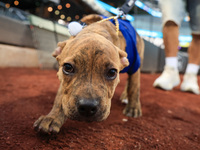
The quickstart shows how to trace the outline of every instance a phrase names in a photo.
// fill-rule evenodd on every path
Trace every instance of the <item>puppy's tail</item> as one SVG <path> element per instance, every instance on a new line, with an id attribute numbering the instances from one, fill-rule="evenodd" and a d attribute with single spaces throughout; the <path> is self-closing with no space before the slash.
<path id="1" fill-rule="evenodd" d="M 89 15 L 88 15 L 82 18 L 81 21 L 82 22 L 86 23 L 88 25 L 96 22 L 103 19 L 100 15 L 96 14 L 91 14 Z"/>

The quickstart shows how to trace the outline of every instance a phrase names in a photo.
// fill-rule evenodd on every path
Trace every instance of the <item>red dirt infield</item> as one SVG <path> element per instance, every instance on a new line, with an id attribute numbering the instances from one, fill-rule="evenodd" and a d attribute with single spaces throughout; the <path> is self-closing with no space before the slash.
<path id="1" fill-rule="evenodd" d="M 100 122 L 96 122 L 90 123 L 67 120 L 61 129 L 60 133 L 56 135 L 43 135 L 34 131 L 33 126 L 34 121 L 41 115 L 47 114 L 51 109 L 59 84 L 55 70 L 26 69 L 24 68 L 0 68 L 0 150 L 12 149 L 15 150 L 43 149 L 47 150 L 64 149 L 84 149 L 98 150 L 103 149 L 108 150 L 112 149 L 127 150 L 139 149 L 144 150 L 149 150 L 153 149 L 160 150 L 196 150 L 200 149 L 200 96 L 189 93 L 184 93 L 179 90 L 180 86 L 176 87 L 173 91 L 165 91 L 158 89 L 152 87 L 153 82 L 160 74 L 141 74 L 141 99 L 143 114 L 143 116 L 139 118 L 129 118 L 123 115 L 122 110 L 126 106 L 119 101 L 120 95 L 124 87 L 127 76 L 126 74 L 121 74 L 121 81 L 112 100 L 112 104 L 111 113 L 107 120 Z M 200 75 L 198 79 L 200 82 Z"/>

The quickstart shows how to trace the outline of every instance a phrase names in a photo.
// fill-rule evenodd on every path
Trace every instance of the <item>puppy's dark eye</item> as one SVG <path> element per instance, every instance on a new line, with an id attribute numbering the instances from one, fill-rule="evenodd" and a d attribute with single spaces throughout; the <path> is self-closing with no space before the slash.
<path id="1" fill-rule="evenodd" d="M 117 74 L 117 70 L 115 69 L 110 69 L 107 73 L 107 79 L 112 80 L 114 80 L 116 78 Z"/>
<path id="2" fill-rule="evenodd" d="M 63 66 L 63 70 L 64 74 L 68 74 L 67 75 L 74 73 L 74 69 L 72 65 L 68 63 L 65 63 Z"/>

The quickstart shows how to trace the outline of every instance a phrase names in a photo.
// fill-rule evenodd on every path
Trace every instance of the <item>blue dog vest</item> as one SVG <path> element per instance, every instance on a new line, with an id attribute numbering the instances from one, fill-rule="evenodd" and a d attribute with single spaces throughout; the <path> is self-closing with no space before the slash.
<path id="1" fill-rule="evenodd" d="M 119 25 L 119 29 L 122 33 L 126 41 L 126 51 L 128 55 L 128 57 L 127 57 L 129 61 L 129 66 L 128 66 L 121 71 L 120 72 L 120 73 L 124 73 L 127 72 L 128 74 L 132 74 L 136 72 L 140 66 L 140 57 L 137 50 L 136 46 L 137 42 L 136 37 L 136 32 L 135 30 L 129 21 L 120 19 L 118 19 Z M 110 20 L 114 25 L 115 23 L 115 22 L 112 18 L 112 20 Z M 102 16 L 104 17 L 102 18 L 108 18 L 106 17 Z"/>

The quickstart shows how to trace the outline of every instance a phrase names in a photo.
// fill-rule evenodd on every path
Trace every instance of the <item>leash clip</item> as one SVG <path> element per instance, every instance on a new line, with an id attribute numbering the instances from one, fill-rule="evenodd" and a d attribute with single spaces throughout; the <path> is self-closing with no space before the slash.
<path id="1" fill-rule="evenodd" d="M 126 2 L 119 8 L 117 8 L 118 12 L 118 16 L 117 14 L 118 18 L 123 17 L 121 18 L 126 18 L 126 16 L 131 9 L 132 9 L 135 4 L 135 1 L 137 0 L 126 0 Z"/>
<path id="2" fill-rule="evenodd" d="M 126 15 L 122 9 L 118 7 L 117 9 L 118 13 L 118 16 L 117 14 L 116 19 L 121 18 L 119 17 L 123 18 L 126 18 Z"/>

